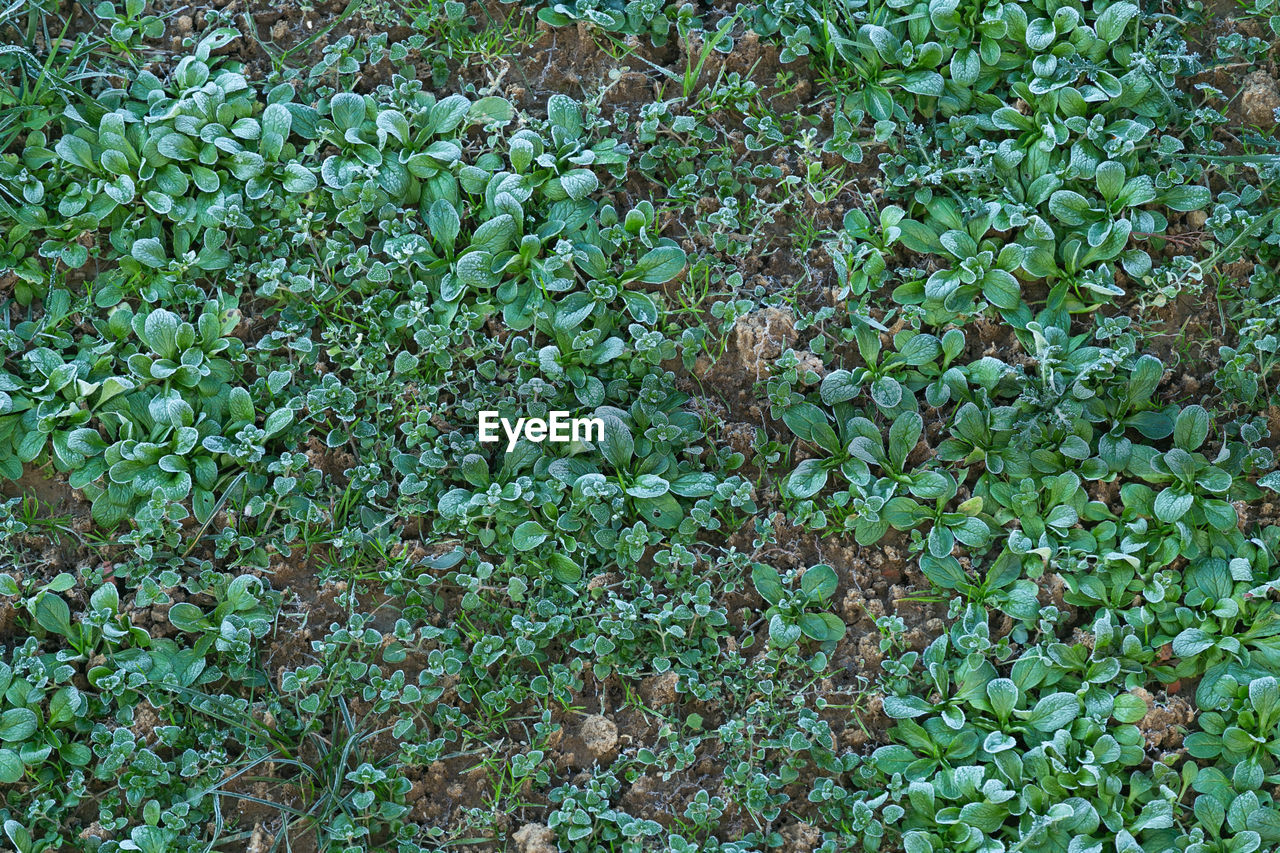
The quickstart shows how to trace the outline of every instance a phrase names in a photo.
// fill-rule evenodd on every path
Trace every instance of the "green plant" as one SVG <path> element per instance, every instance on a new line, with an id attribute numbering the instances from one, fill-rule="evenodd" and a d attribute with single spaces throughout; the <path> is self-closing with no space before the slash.
<path id="1" fill-rule="evenodd" d="M 769 606 L 762 617 L 768 621 L 769 640 L 778 647 L 784 648 L 794 645 L 803 636 L 820 643 L 825 650 L 833 649 L 845 633 L 846 628 L 842 620 L 834 614 L 821 610 L 836 591 L 838 579 L 834 570 L 825 564 L 814 565 L 800 575 L 799 588 L 788 590 L 777 570 L 762 563 L 752 565 L 752 580 L 756 590 Z"/>
<path id="2" fill-rule="evenodd" d="M 13 849 L 414 851 L 462 846 L 638 850 L 1170 850 L 1250 852 L 1280 845 L 1276 803 L 1279 535 L 1268 496 L 1280 489 L 1269 419 L 1276 346 L 1275 142 L 1264 134 L 1267 3 L 1241 10 L 1265 28 L 1206 38 L 1198 3 L 1172 14 L 1123 0 L 751 2 L 729 10 L 646 2 L 527 3 L 502 14 L 455 2 L 306 8 L 304 31 L 208 9 L 175 56 L 160 19 L 135 3 L 55 10 L 42 0 L 9 4 L 0 19 L 0 468 L 8 497 L 0 500 L 0 826 Z M 596 418 L 602 429 L 562 440 L 530 428 L 494 443 L 479 428 L 495 413 L 513 424 Z M 404 38 L 355 33 L 409 19 Z"/>

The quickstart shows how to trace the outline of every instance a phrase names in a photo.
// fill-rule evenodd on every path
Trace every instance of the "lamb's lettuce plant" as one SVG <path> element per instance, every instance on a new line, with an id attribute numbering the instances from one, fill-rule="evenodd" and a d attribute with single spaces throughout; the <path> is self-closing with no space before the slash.
<path id="1" fill-rule="evenodd" d="M 453 0 L 416 9 L 406 39 L 323 32 L 288 50 L 277 37 L 240 45 L 227 13 L 209 9 L 173 61 L 155 50 L 160 21 L 133 1 L 96 7 L 102 26 L 72 43 L 41 27 L 49 5 L 1 10 L 0 101 L 0 475 L 33 494 L 0 502 L 0 709 L 0 825 L 14 849 L 205 849 L 209 844 L 411 851 L 460 845 L 695 850 L 1252 851 L 1276 847 L 1280 652 L 1272 401 L 1276 345 L 1275 143 L 1255 128 L 1265 69 L 1235 99 L 1214 86 L 1266 55 L 1265 33 L 1206 41 L 1190 29 L 1196 3 L 1172 17 L 1127 0 L 755 2 L 731 10 L 643 0 L 535 3 L 488 29 Z M 479 412 L 540 419 L 559 411 L 600 419 L 604 433 L 568 441 L 480 442 Z M 530 56 L 598 58 L 592 74 L 528 76 Z M 66 72 L 105 53 L 118 59 L 82 93 Z"/>
<path id="2" fill-rule="evenodd" d="M 837 589 L 838 578 L 831 566 L 820 564 L 810 567 L 801 574 L 798 588 L 789 590 L 777 570 L 762 563 L 755 563 L 752 568 L 752 580 L 756 590 L 769 606 L 763 615 L 768 621 L 768 635 L 771 642 L 782 649 L 796 644 L 803 637 L 819 642 L 826 651 L 833 650 L 846 632 L 846 627 L 840 617 L 824 610 Z"/>

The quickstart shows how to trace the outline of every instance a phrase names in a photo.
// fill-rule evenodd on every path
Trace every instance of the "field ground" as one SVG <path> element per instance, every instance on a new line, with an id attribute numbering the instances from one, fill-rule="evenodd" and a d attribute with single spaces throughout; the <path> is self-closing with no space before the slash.
<path id="1" fill-rule="evenodd" d="M 1280 53 L 1280 3 L 1097 0 L 772 0 L 731 3 L 214 0 L 208 5 L 16 0 L 0 17 L 0 848 L 39 851 L 788 851 L 1249 853 L 1280 849 L 1280 396 Z M 603 423 L 600 441 L 480 443 L 476 424 L 485 409 L 512 419 L 565 411 Z"/>

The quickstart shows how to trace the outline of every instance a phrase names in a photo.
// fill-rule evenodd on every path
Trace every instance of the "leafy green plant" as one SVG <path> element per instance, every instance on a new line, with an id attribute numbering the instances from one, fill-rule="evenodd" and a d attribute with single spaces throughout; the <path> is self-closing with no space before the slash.
<path id="1" fill-rule="evenodd" d="M 752 581 L 756 590 L 769 606 L 763 616 L 768 622 L 769 640 L 778 647 L 785 648 L 796 644 L 803 636 L 818 642 L 826 649 L 833 649 L 847 630 L 842 620 L 834 614 L 821 610 L 835 593 L 838 583 L 835 571 L 829 565 L 821 564 L 810 567 L 801 574 L 799 587 L 788 591 L 776 569 L 761 563 L 752 565 Z"/>
<path id="2" fill-rule="evenodd" d="M 276 608 L 273 604 L 273 595 L 264 589 L 260 580 L 250 575 L 240 575 L 224 585 L 220 584 L 212 592 L 217 602 L 212 612 L 207 613 L 191 602 L 177 602 L 168 609 L 168 621 L 180 631 L 198 636 L 192 648 L 202 655 L 212 648 L 225 655 L 233 663 L 232 670 L 250 664 L 253 640 L 262 637 L 269 631 Z"/>
<path id="3" fill-rule="evenodd" d="M 141 0 L 125 0 L 123 8 L 117 6 L 110 0 L 103 0 L 94 6 L 94 13 L 99 19 L 109 23 L 109 29 L 104 38 L 106 45 L 114 55 L 136 60 L 143 48 L 145 42 L 158 40 L 164 33 L 164 22 L 158 15 L 144 15 L 146 4 Z"/>
<path id="4" fill-rule="evenodd" d="M 898 223 L 902 244 L 913 251 L 937 254 L 949 260 L 951 268 L 934 272 L 923 284 L 915 283 L 899 286 L 893 297 L 904 304 L 922 304 L 942 320 L 974 313 L 977 308 L 977 297 L 1005 311 L 1015 311 L 1022 302 L 1020 286 L 1014 274 L 1024 265 L 1025 251 L 1016 243 L 999 244 L 996 240 L 984 239 L 990 228 L 990 221 L 981 216 L 966 223 L 961 217 L 958 207 L 948 199 L 938 198 L 930 204 L 927 222 L 910 219 Z"/>
<path id="5" fill-rule="evenodd" d="M 876 289 L 886 280 L 887 263 L 892 245 L 901 239 L 900 223 L 906 212 L 893 204 L 880 209 L 873 226 L 871 217 L 861 210 L 855 209 L 845 214 L 842 231 L 838 233 L 835 245 L 828 244 L 826 248 L 833 261 L 843 297 L 858 295 Z"/>
<path id="6" fill-rule="evenodd" d="M 1280 488 L 1270 433 L 1276 267 L 1274 142 L 1258 133 L 1267 31 L 1205 39 L 1194 3 L 1173 17 L 1125 0 L 751 2 L 734 9 L 588 0 L 481 12 L 452 1 L 413 6 L 404 38 L 346 31 L 405 19 L 387 3 L 307 10 L 307 32 L 207 9 L 179 56 L 168 55 L 161 18 L 131 0 L 67 22 L 45 2 L 10 4 L 0 26 L 0 470 L 17 498 L 0 500 L 0 773 L 4 835 L 15 850 L 248 848 L 409 851 L 450 847 L 715 850 L 1258 850 L 1276 847 L 1279 532 L 1267 496 Z M 604 431 L 569 440 L 482 441 L 476 423 L 491 410 L 506 418 L 599 417 Z M 1207 84 L 1250 73 L 1238 101 Z M 259 41 L 246 54 L 232 22 Z"/>

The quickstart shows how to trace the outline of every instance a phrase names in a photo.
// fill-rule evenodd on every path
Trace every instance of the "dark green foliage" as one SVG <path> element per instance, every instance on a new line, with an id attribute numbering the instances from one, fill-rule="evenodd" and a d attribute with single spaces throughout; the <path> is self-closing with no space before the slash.
<path id="1" fill-rule="evenodd" d="M 510 845 L 524 823 L 565 851 L 762 851 L 810 842 L 813 850 L 1251 852 L 1280 846 L 1279 532 L 1269 496 L 1280 489 L 1271 430 L 1280 339 L 1275 140 L 1205 80 L 1261 63 L 1277 10 L 1261 0 L 1241 9 L 1263 35 L 1224 37 L 1196 56 L 1196 4 L 1178 18 L 1124 0 L 759 2 L 722 10 L 685 2 L 539 2 L 501 22 L 453 0 L 412 8 L 412 37 L 336 35 L 304 73 L 292 67 L 316 43 L 260 44 L 274 70 L 266 77 L 234 58 L 240 32 L 214 12 L 179 55 L 149 66 L 164 23 L 135 1 L 93 7 L 95 26 L 72 42 L 53 39 L 51 11 L 19 5 L 0 13 L 0 353 L 0 476 L 59 489 L 0 501 L 0 822 L 14 850 L 295 849 L 409 851 Z M 495 59 L 522 75 L 535 18 L 554 28 L 584 22 L 617 65 L 595 91 L 504 96 Z M 599 439 L 480 441 L 481 410 L 513 420 L 567 412 L 602 423 Z M 782 70 L 770 76 L 720 61 L 758 38 Z M 641 102 L 607 97 L 641 68 Z"/>

